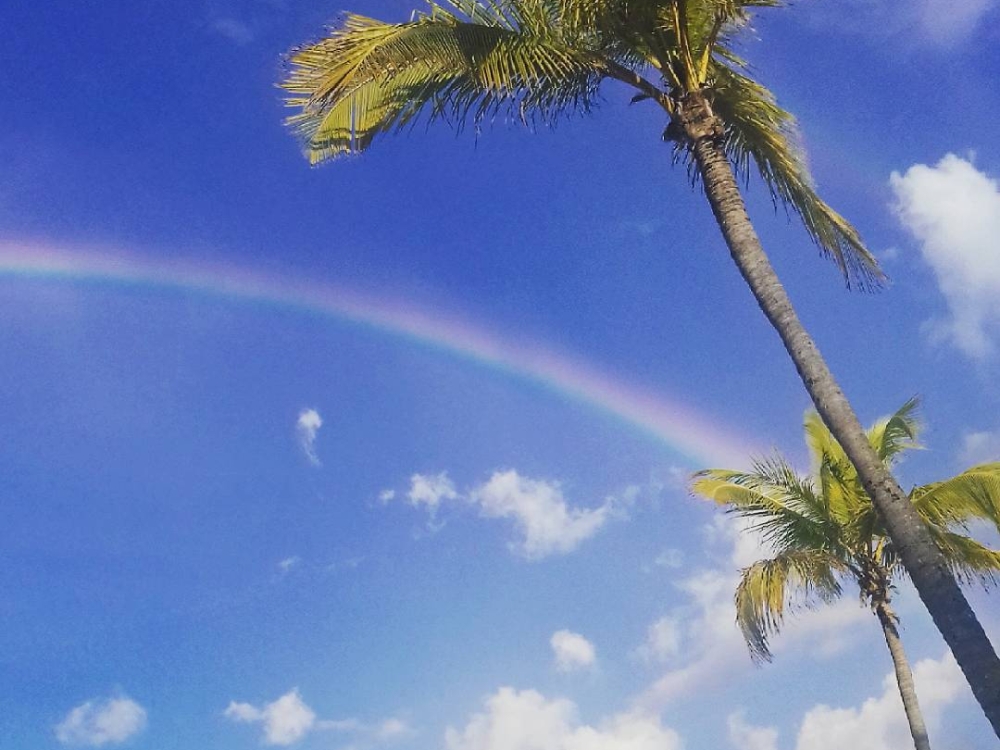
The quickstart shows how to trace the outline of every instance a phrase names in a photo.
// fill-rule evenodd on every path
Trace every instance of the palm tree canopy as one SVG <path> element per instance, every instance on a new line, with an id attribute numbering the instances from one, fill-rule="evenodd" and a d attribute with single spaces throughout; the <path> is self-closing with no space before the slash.
<path id="1" fill-rule="evenodd" d="M 855 470 L 843 450 L 814 412 L 805 417 L 805 433 L 813 464 L 810 476 L 802 477 L 780 456 L 755 463 L 749 472 L 714 469 L 698 472 L 692 481 L 691 490 L 747 520 L 774 552 L 774 556 L 743 569 L 736 595 L 737 619 L 754 659 L 770 659 L 769 637 L 779 631 L 788 608 L 829 601 L 842 594 L 841 580 L 848 576 L 860 585 L 863 599 L 886 595 L 892 576 L 904 573 L 884 527 Z M 974 540 L 967 533 L 972 522 L 987 522 L 1000 530 L 1000 462 L 977 465 L 947 480 L 913 488 L 908 497 L 959 580 L 991 585 L 1000 569 L 1000 553 Z M 892 465 L 907 450 L 918 448 L 919 423 L 916 416 L 917 402 L 911 399 L 894 414 L 875 423 L 867 432 L 871 445 L 886 465 Z"/>
<path id="2" fill-rule="evenodd" d="M 407 22 L 391 24 L 349 13 L 324 39 L 292 50 L 282 87 L 290 93 L 286 103 L 297 112 L 286 119 L 313 164 L 367 149 L 378 135 L 396 132 L 424 116 L 427 120 L 444 119 L 459 127 L 480 124 L 501 115 L 527 123 L 549 123 L 569 113 L 588 111 L 597 102 L 600 83 L 611 78 L 635 89 L 635 100 L 652 99 L 664 109 L 673 124 L 664 131 L 683 159 L 691 155 L 676 117 L 687 94 L 705 93 L 722 124 L 721 143 L 739 175 L 748 180 L 753 167 L 761 175 L 774 200 L 795 211 L 822 252 L 833 258 L 849 283 L 876 285 L 883 276 L 854 228 L 817 195 L 803 157 L 793 117 L 778 106 L 772 93 L 748 76 L 747 66 L 734 50 L 735 41 L 749 26 L 751 9 L 783 5 L 779 0 L 572 0 L 445 0 L 446 6 L 433 4 Z"/>

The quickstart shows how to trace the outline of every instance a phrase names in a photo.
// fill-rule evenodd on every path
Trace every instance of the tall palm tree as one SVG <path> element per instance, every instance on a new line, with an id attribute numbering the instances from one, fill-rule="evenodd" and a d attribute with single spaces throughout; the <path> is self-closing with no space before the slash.
<path id="1" fill-rule="evenodd" d="M 879 621 L 892 658 L 898 686 L 916 750 L 929 750 L 930 745 L 914 688 L 912 674 L 896 627 L 899 621 L 890 604 L 895 580 L 905 574 L 896 548 L 847 455 L 815 413 L 806 416 L 805 431 L 813 462 L 813 476 L 802 478 L 780 456 L 756 463 L 751 472 L 712 469 L 696 473 L 692 490 L 748 520 L 774 551 L 774 556 L 744 568 L 735 596 L 737 620 L 755 660 L 771 660 L 769 638 L 781 628 L 785 612 L 794 602 L 818 600 L 828 603 L 842 594 L 842 581 L 852 581 Z M 1000 554 L 964 534 L 970 521 L 984 520 L 1000 528 L 1000 462 L 977 466 L 944 481 L 912 489 L 907 500 L 957 577 L 968 582 L 992 583 L 1000 567 Z M 868 432 L 868 441 L 883 463 L 890 467 L 903 451 L 916 446 L 915 400 L 909 402 L 893 415 L 876 423 Z"/>
<path id="2" fill-rule="evenodd" d="M 350 13 L 320 41 L 293 50 L 283 87 L 290 93 L 287 103 L 296 111 L 287 120 L 313 163 L 365 150 L 377 136 L 398 131 L 421 117 L 446 120 L 459 127 L 505 115 L 530 123 L 550 123 L 566 113 L 588 110 L 609 78 L 634 90 L 634 101 L 649 100 L 665 111 L 664 137 L 702 185 L 732 257 L 764 313 L 781 338 L 820 415 L 844 449 L 882 516 L 899 556 L 995 730 L 1000 737 L 1000 661 L 940 553 L 899 486 L 870 447 L 858 419 L 801 322 L 765 254 L 747 214 L 738 182 L 754 169 L 761 174 L 774 199 L 795 211 L 822 252 L 836 262 L 850 285 L 877 286 L 882 275 L 854 228 L 818 197 L 798 148 L 793 117 L 778 106 L 772 93 L 752 78 L 733 46 L 755 9 L 783 5 L 782 0 L 484 0 L 443 0 L 404 23 L 386 23 Z"/>

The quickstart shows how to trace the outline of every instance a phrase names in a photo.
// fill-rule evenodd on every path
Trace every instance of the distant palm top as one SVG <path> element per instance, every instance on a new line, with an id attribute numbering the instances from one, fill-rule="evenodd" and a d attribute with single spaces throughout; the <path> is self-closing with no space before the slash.
<path id="1" fill-rule="evenodd" d="M 801 477 L 780 457 L 758 462 L 750 472 L 714 469 L 697 473 L 691 491 L 725 506 L 727 510 L 747 520 L 774 552 L 773 557 L 759 561 L 743 570 L 735 597 L 737 619 L 754 659 L 771 659 L 769 637 L 780 629 L 787 608 L 797 602 L 830 601 L 842 595 L 842 581 L 856 583 L 862 601 L 870 605 L 881 625 L 892 656 L 903 701 L 917 750 L 929 747 L 912 684 L 912 678 L 896 627 L 897 617 L 890 605 L 894 580 L 905 573 L 881 519 L 844 452 L 814 412 L 805 419 L 805 431 L 813 462 L 813 476 Z M 967 536 L 970 522 L 985 521 L 1000 530 L 1000 462 L 980 465 L 944 481 L 914 488 L 908 496 L 920 519 L 959 580 L 991 584 L 1000 568 L 1000 553 Z M 867 432 L 871 445 L 885 464 L 892 464 L 903 451 L 916 447 L 915 401 L 910 401 L 892 416 L 879 421 Z"/>
<path id="2" fill-rule="evenodd" d="M 467 0 L 450 0 L 448 9 L 434 4 L 405 23 L 390 24 L 350 13 L 324 40 L 293 50 L 284 88 L 292 93 L 287 104 L 299 111 L 288 119 L 313 163 L 366 149 L 377 135 L 398 131 L 420 116 L 476 125 L 502 114 L 524 122 L 551 122 L 567 113 L 588 111 L 596 101 L 601 81 L 612 78 L 636 90 L 633 101 L 654 100 L 670 118 L 663 137 L 675 142 L 679 157 L 690 158 L 690 127 L 712 127 L 718 117 L 725 151 L 745 178 L 753 162 L 774 198 L 797 212 L 816 243 L 836 260 L 846 277 L 864 284 L 877 281 L 881 274 L 854 228 L 817 196 L 799 149 L 794 121 L 768 90 L 748 77 L 745 62 L 734 52 L 734 41 L 749 25 L 748 8 L 780 5 L 779 0 L 654 0 L 638 3 L 621 0 L 496 0 L 485 5 Z M 710 102 L 712 118 L 700 106 Z"/>

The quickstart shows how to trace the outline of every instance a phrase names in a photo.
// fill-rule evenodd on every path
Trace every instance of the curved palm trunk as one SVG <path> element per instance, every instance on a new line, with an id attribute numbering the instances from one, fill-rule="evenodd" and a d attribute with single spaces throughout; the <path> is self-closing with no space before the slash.
<path id="1" fill-rule="evenodd" d="M 694 91 L 682 101 L 678 117 L 692 148 L 708 200 L 733 258 L 763 312 L 778 333 L 822 419 L 855 466 L 865 488 L 885 522 L 889 534 L 921 598 L 954 655 L 995 733 L 1000 737 L 1000 660 L 940 553 L 901 489 L 873 450 L 860 423 L 809 334 L 805 330 L 764 251 L 750 221 L 731 166 L 721 145 L 721 125 L 703 94 Z"/>
<path id="2" fill-rule="evenodd" d="M 900 639 L 896 625 L 896 619 L 887 602 L 876 605 L 875 612 L 882 627 L 884 636 L 892 658 L 898 687 L 914 744 L 916 750 L 930 750 L 930 745 L 925 724 L 918 702 L 911 670 Z"/>

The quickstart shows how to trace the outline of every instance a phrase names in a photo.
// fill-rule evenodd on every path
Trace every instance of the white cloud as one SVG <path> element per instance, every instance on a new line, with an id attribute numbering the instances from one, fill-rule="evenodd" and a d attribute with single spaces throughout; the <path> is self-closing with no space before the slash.
<path id="1" fill-rule="evenodd" d="M 428 475 L 414 474 L 411 478 L 411 487 L 407 494 L 408 502 L 415 507 L 424 506 L 433 517 L 443 501 L 457 500 L 459 496 L 453 483 L 444 471 L 436 475 Z"/>
<path id="2" fill-rule="evenodd" d="M 738 750 L 777 750 L 778 731 L 771 727 L 760 727 L 751 725 L 746 722 L 744 713 L 740 711 L 729 715 L 727 719 L 728 736 L 732 746 Z"/>
<path id="3" fill-rule="evenodd" d="M 319 413 L 314 409 L 305 409 L 300 412 L 296 424 L 296 432 L 300 445 L 308 460 L 315 466 L 320 466 L 320 461 L 315 450 L 315 443 L 318 431 L 323 426 L 323 421 Z"/>
<path id="4" fill-rule="evenodd" d="M 963 434 L 962 446 L 959 455 L 959 459 L 963 469 L 978 464 L 995 461 L 1000 461 L 1000 432 L 979 431 Z"/>
<path id="5" fill-rule="evenodd" d="M 672 568 L 679 568 L 683 566 L 684 556 L 681 550 L 672 548 L 661 551 L 654 560 L 654 564 L 659 567 Z"/>
<path id="6" fill-rule="evenodd" d="M 514 551 L 529 559 L 539 559 L 554 554 L 564 554 L 570 552 L 596 533 L 605 523 L 612 511 L 612 500 L 595 509 L 569 508 L 558 483 L 521 477 L 515 470 L 494 473 L 490 480 L 471 493 L 471 499 L 479 505 L 484 517 L 512 519 L 521 538 L 510 546 Z"/>
<path id="7" fill-rule="evenodd" d="M 147 722 L 147 712 L 140 704 L 125 696 L 112 698 L 90 700 L 72 709 L 56 727 L 55 732 L 58 741 L 64 744 L 98 746 L 121 743 L 143 730 Z"/>
<path id="8" fill-rule="evenodd" d="M 380 741 L 388 742 L 414 735 L 415 731 L 406 721 L 394 717 L 383 720 L 375 729 L 373 735 Z"/>
<path id="9" fill-rule="evenodd" d="M 518 691 L 504 686 L 486 700 L 485 711 L 474 715 L 462 731 L 449 727 L 445 737 L 447 750 L 680 750 L 681 742 L 675 731 L 662 725 L 657 717 L 639 713 L 617 714 L 597 727 L 580 724 L 575 704 L 565 699 L 549 700 L 535 690 Z"/>
<path id="10" fill-rule="evenodd" d="M 859 708 L 835 708 L 825 705 L 817 705 L 806 713 L 798 734 L 796 750 L 837 750 L 854 747 L 870 750 L 897 750 L 912 744 L 894 674 L 890 673 L 884 678 L 882 695 L 867 700 Z M 912 669 L 919 702 L 930 733 L 934 731 L 945 708 L 961 695 L 969 692 L 960 670 L 949 652 L 939 660 L 929 659 L 918 662 Z"/>
<path id="11" fill-rule="evenodd" d="M 968 160 L 949 153 L 934 166 L 918 164 L 911 167 L 902 175 L 895 171 L 889 179 L 895 196 L 895 209 L 902 224 L 918 241 L 921 254 L 932 270 L 949 309 L 946 320 L 931 323 L 935 338 L 949 340 L 969 357 L 982 358 L 995 349 L 992 339 L 1000 330 L 1000 187 L 995 180 L 980 171 Z"/>
<path id="12" fill-rule="evenodd" d="M 387 504 L 395 498 L 396 494 L 395 490 L 391 489 L 384 489 L 379 493 L 378 498 L 379 502 L 383 504 Z"/>
<path id="13" fill-rule="evenodd" d="M 679 654 L 683 636 L 680 622 L 677 617 L 665 616 L 651 624 L 647 630 L 647 636 L 645 641 L 634 653 L 646 662 L 666 662 L 675 657 Z"/>
<path id="14" fill-rule="evenodd" d="M 551 636 L 550 643 L 554 656 L 557 668 L 563 672 L 569 672 L 592 666 L 596 659 L 595 649 L 592 643 L 583 636 L 568 630 L 563 629 L 556 632 Z"/>
<path id="15" fill-rule="evenodd" d="M 316 715 L 312 709 L 304 703 L 297 689 L 293 689 L 273 702 L 259 708 L 246 703 L 231 702 L 224 712 L 224 716 L 234 721 L 246 723 L 261 723 L 263 730 L 263 740 L 265 744 L 276 745 L 290 745 L 302 739 L 316 724 Z"/>
<path id="16" fill-rule="evenodd" d="M 298 556 L 291 556 L 280 561 L 277 566 L 282 573 L 287 573 L 302 563 L 302 559 Z"/>

